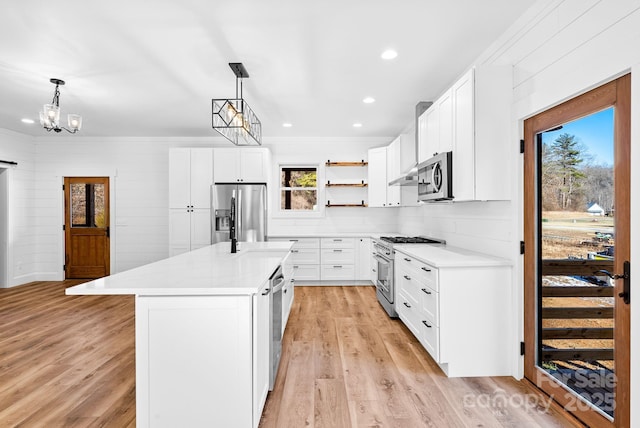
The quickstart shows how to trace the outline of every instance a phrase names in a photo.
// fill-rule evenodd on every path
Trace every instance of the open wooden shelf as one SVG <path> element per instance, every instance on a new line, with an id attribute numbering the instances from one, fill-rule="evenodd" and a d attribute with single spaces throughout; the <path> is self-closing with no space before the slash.
<path id="1" fill-rule="evenodd" d="M 367 162 L 363 160 L 359 162 L 332 162 L 328 159 L 325 165 L 328 167 L 350 167 L 359 166 L 363 167 L 368 165 L 368 162 Z"/>
<path id="2" fill-rule="evenodd" d="M 327 201 L 326 207 L 367 207 L 367 203 L 366 205 L 363 200 L 361 203 L 355 204 L 331 204 L 330 201 Z"/>
<path id="3" fill-rule="evenodd" d="M 367 187 L 369 183 L 365 183 L 363 180 L 359 183 L 332 183 L 328 181 L 327 180 L 326 187 Z"/>

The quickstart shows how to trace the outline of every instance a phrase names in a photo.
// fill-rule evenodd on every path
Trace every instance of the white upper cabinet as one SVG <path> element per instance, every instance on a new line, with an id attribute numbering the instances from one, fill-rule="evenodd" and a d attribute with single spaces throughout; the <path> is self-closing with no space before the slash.
<path id="1" fill-rule="evenodd" d="M 453 105 L 451 88 L 449 89 L 437 100 L 420 116 L 418 125 L 419 127 L 419 162 L 423 162 L 439 153 L 452 150 L 453 146 Z"/>
<path id="2" fill-rule="evenodd" d="M 453 193 L 456 201 L 473 200 L 509 200 L 511 191 L 509 178 L 510 130 L 510 109 L 512 94 L 512 71 L 510 67 L 498 67 L 488 66 L 471 69 L 452 86 L 454 111 L 453 184 Z"/>
<path id="3" fill-rule="evenodd" d="M 401 154 L 401 138 L 399 135 L 387 148 L 386 158 L 387 168 L 386 172 L 387 182 L 400 178 L 402 172 L 400 168 Z M 401 187 L 396 185 L 392 186 L 387 185 L 386 206 L 400 206 L 401 202 Z"/>
<path id="4" fill-rule="evenodd" d="M 440 152 L 452 151 L 453 191 L 454 201 L 493 200 L 510 200 L 509 164 L 509 153 L 510 111 L 512 87 L 512 71 L 510 67 L 483 66 L 471 69 L 466 73 L 420 116 L 418 122 L 418 134 L 419 162 L 423 162 Z"/>
<path id="5" fill-rule="evenodd" d="M 213 182 L 213 149 L 209 148 L 177 148 L 170 149 L 169 158 L 169 208 L 210 208 L 210 189 Z"/>
<path id="6" fill-rule="evenodd" d="M 213 148 L 214 176 L 214 182 L 220 183 L 244 182 L 249 183 L 267 183 L 269 174 L 269 164 L 270 158 L 268 149 L 264 148 Z"/>
<path id="7" fill-rule="evenodd" d="M 400 135 L 400 172 L 404 174 L 413 167 L 414 167 L 417 161 L 416 151 L 415 128 L 413 127 L 408 131 Z"/>
<path id="8" fill-rule="evenodd" d="M 368 154 L 368 207 L 383 207 L 387 206 L 387 189 L 388 185 L 387 174 L 387 162 L 386 158 L 387 154 L 387 147 L 381 147 L 379 148 L 369 149 Z"/>

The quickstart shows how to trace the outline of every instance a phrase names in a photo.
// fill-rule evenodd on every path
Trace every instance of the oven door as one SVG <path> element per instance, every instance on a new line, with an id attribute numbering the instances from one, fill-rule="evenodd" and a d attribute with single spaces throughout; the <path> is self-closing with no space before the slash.
<path id="1" fill-rule="evenodd" d="M 393 261 L 379 254 L 375 254 L 374 258 L 377 264 L 377 274 L 376 287 L 389 303 L 394 303 L 393 280 Z"/>

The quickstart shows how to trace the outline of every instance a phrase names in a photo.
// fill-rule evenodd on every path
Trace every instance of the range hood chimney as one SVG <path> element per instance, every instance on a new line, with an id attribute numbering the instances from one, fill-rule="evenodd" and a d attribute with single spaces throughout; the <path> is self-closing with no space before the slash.
<path id="1" fill-rule="evenodd" d="M 434 103 L 431 101 L 421 101 L 416 104 L 415 109 L 415 136 L 414 143 L 415 157 L 415 162 L 412 168 L 401 177 L 390 182 L 389 185 L 398 185 L 402 186 L 417 185 L 417 168 L 419 156 L 419 127 L 418 118 Z"/>

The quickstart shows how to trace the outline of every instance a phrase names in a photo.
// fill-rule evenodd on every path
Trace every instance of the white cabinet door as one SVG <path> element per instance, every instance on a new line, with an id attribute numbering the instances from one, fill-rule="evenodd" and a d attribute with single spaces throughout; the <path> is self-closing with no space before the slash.
<path id="1" fill-rule="evenodd" d="M 400 137 L 397 137 L 387 148 L 387 180 L 390 181 L 400 177 L 400 152 L 401 146 Z M 401 187 L 396 185 L 392 186 L 387 185 L 387 206 L 400 206 L 401 198 Z"/>
<path id="2" fill-rule="evenodd" d="M 192 250 L 206 246 L 211 245 L 211 213 L 210 209 L 195 209 L 190 212 L 190 239 L 191 243 L 190 248 Z"/>
<path id="3" fill-rule="evenodd" d="M 186 252 L 190 251 L 190 238 L 191 234 L 190 217 L 190 213 L 186 208 L 179 209 L 169 209 L 169 230 L 170 252 L 170 256 L 174 256 Z"/>
<path id="4" fill-rule="evenodd" d="M 209 209 L 211 202 L 211 187 L 213 183 L 213 149 L 209 148 L 195 148 L 190 150 L 190 196 L 191 202 L 190 204 L 192 208 L 204 208 Z"/>
<path id="5" fill-rule="evenodd" d="M 453 150 L 453 103 L 450 89 L 437 100 L 436 104 L 438 112 L 438 137 L 436 146 L 434 148 L 434 153 L 439 153 Z"/>
<path id="6" fill-rule="evenodd" d="M 455 83 L 452 89 L 454 112 L 455 136 L 455 146 L 453 152 L 453 186 L 455 199 L 460 200 L 471 200 L 475 198 L 475 158 L 474 135 L 474 92 L 473 69 L 472 69 Z"/>
<path id="7" fill-rule="evenodd" d="M 136 296 L 135 312 L 136 356 L 136 418 L 138 427 L 197 427 L 206 426 L 229 427 L 233 426 L 257 427 L 259 419 L 254 421 L 253 377 L 252 361 L 253 351 L 252 300 L 250 296 Z"/>
<path id="8" fill-rule="evenodd" d="M 356 241 L 356 280 L 371 280 L 372 259 L 372 255 L 371 238 L 358 238 Z"/>
<path id="9" fill-rule="evenodd" d="M 213 151 L 213 161 L 214 169 L 213 174 L 215 183 L 224 183 L 237 182 L 240 177 L 240 160 L 238 151 L 241 149 L 231 148 L 215 148 Z"/>
<path id="10" fill-rule="evenodd" d="M 253 366 L 254 370 L 253 383 L 253 427 L 257 427 L 261 416 L 268 392 L 269 382 L 270 360 L 270 303 L 269 305 L 270 297 L 268 289 L 269 285 L 265 285 L 257 294 L 253 296 L 253 347 L 254 351 L 253 356 Z"/>
<path id="11" fill-rule="evenodd" d="M 368 199 L 370 207 L 383 207 L 388 205 L 386 200 L 388 183 L 386 175 L 386 147 L 369 149 L 368 154 L 369 163 L 368 168 Z"/>
<path id="12" fill-rule="evenodd" d="M 266 149 L 252 148 L 247 149 L 242 149 L 240 152 L 240 180 L 244 182 L 259 183 L 263 183 L 267 182 L 268 174 L 268 153 Z"/>
<path id="13" fill-rule="evenodd" d="M 190 149 L 179 148 L 169 150 L 169 208 L 187 208 L 190 204 L 190 182 L 191 178 L 190 167 Z"/>
<path id="14" fill-rule="evenodd" d="M 424 137 L 420 142 L 420 162 L 425 161 L 434 156 L 434 154 L 438 152 L 439 148 L 439 121 L 437 105 L 436 103 L 423 113 L 425 122 L 424 125 Z"/>

